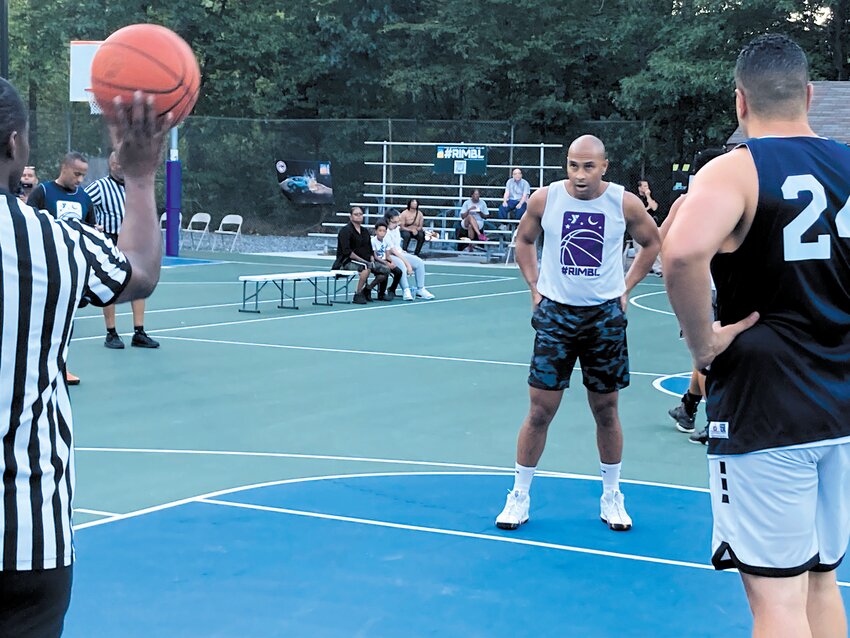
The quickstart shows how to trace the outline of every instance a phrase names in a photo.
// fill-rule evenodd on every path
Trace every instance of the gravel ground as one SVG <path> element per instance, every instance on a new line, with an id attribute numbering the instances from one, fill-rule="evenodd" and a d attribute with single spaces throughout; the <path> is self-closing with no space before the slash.
<path id="1" fill-rule="evenodd" d="M 289 236 L 247 235 L 242 235 L 237 243 L 237 251 L 245 253 L 287 252 L 306 251 L 314 250 L 318 252 L 323 251 L 325 244 L 325 240 L 321 238 Z"/>

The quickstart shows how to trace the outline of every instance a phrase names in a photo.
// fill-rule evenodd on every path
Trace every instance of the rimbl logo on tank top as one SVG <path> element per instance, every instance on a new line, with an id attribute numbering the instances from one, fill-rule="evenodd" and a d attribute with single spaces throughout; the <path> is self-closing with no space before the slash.
<path id="1" fill-rule="evenodd" d="M 560 248 L 561 272 L 566 275 L 589 277 L 594 277 L 598 276 L 603 257 L 605 220 L 605 215 L 601 213 L 576 212 L 566 211 L 563 216 L 563 221 Z"/>

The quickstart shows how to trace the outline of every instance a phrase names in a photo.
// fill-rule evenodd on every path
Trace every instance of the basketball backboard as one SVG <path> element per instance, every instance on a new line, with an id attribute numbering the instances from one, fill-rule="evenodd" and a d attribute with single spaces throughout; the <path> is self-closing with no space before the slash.
<path id="1" fill-rule="evenodd" d="M 73 102 L 91 102 L 91 94 L 89 90 L 91 86 L 91 66 L 94 56 L 103 41 L 70 41 L 70 48 L 69 100 Z"/>

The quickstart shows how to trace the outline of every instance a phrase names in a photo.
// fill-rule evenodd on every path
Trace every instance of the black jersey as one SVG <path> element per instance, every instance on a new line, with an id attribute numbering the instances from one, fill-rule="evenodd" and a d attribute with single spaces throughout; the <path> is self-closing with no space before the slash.
<path id="1" fill-rule="evenodd" d="M 818 137 L 764 138 L 745 141 L 757 169 L 759 193 L 753 224 L 741 246 L 733 253 L 715 255 L 711 266 L 717 289 L 718 318 L 725 325 L 738 321 L 754 311 L 761 313 L 758 324 L 738 337 L 712 364 L 707 380 L 707 410 L 710 422 L 709 454 L 733 454 L 834 439 L 850 435 L 850 148 L 833 141 Z"/>

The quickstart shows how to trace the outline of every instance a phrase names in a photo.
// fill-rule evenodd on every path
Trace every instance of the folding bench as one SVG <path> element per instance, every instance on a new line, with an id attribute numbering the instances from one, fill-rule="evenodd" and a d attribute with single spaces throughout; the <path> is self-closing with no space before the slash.
<path id="1" fill-rule="evenodd" d="M 332 270 L 330 271 L 311 271 L 307 272 L 251 275 L 240 276 L 239 281 L 243 282 L 243 298 L 241 312 L 248 312 L 259 313 L 258 303 L 260 291 L 269 283 L 274 284 L 280 292 L 280 303 L 278 308 L 299 309 L 296 304 L 297 294 L 297 282 L 306 280 L 313 287 L 314 295 L 313 305 L 321 305 L 330 306 L 334 303 L 351 303 L 350 298 L 349 285 L 354 278 L 358 277 L 358 273 L 344 270 Z M 249 283 L 255 283 L 254 291 L 249 294 L 246 289 Z M 286 291 L 286 285 L 290 281 L 292 285 L 290 295 Z M 254 309 L 248 309 L 247 305 L 252 300 L 254 304 Z M 338 298 L 339 293 L 344 291 L 345 295 L 343 300 Z M 325 301 L 319 301 L 320 292 L 324 297 Z"/>

